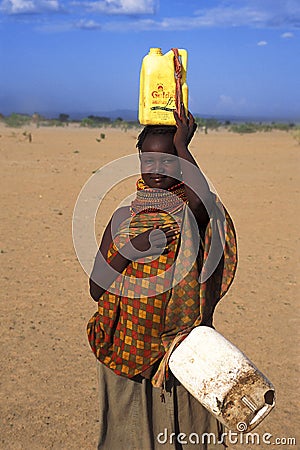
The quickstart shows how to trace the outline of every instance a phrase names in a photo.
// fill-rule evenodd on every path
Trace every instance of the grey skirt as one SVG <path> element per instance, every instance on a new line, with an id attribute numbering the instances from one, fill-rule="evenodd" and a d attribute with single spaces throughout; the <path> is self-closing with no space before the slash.
<path id="1" fill-rule="evenodd" d="M 160 389 L 153 387 L 150 380 L 143 378 L 132 380 L 117 375 L 103 364 L 97 361 L 99 388 L 100 414 L 100 433 L 98 449 L 107 450 L 220 450 L 225 448 L 222 437 L 223 428 L 220 424 L 171 374 L 165 393 L 165 402 L 161 402 Z"/>

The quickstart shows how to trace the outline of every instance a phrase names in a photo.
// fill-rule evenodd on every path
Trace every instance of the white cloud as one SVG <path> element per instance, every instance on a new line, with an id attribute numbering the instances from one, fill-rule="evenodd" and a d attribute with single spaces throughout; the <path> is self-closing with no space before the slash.
<path id="1" fill-rule="evenodd" d="M 219 104 L 224 105 L 228 105 L 226 106 L 230 105 L 230 106 L 234 105 L 234 102 L 231 96 L 223 94 L 222 93 L 219 97 Z"/>
<path id="2" fill-rule="evenodd" d="M 221 0 L 218 7 L 209 9 L 204 8 L 196 12 L 197 16 L 203 23 L 207 22 L 210 26 L 243 26 L 269 28 L 278 28 L 289 25 L 291 27 L 300 28 L 300 2 L 297 0 L 243 0 L 243 3 L 239 0 L 230 0 L 225 2 Z"/>
<path id="3" fill-rule="evenodd" d="M 260 41 L 256 44 L 259 46 L 265 46 L 269 43 L 268 42 L 263 40 L 261 41 Z"/>
<path id="4" fill-rule="evenodd" d="M 73 26 L 88 29 L 100 28 L 97 23 L 92 21 L 90 17 L 82 19 L 87 13 L 111 16 L 121 15 L 128 16 L 127 21 L 110 20 L 106 17 L 101 17 L 101 29 L 114 32 L 139 31 L 182 31 L 205 28 L 227 28 L 237 27 L 260 28 L 277 28 L 282 29 L 281 37 L 286 39 L 294 37 L 292 32 L 283 33 L 286 29 L 291 30 L 300 28 L 300 0 L 219 0 L 216 7 L 209 7 L 210 2 L 201 2 L 204 6 L 193 14 L 185 16 L 173 16 L 171 6 L 169 16 L 159 18 L 154 14 L 158 11 L 159 0 L 64 0 L 0 0 L 0 11 L 10 15 L 27 14 L 36 14 L 48 12 L 59 12 L 65 9 L 69 10 L 71 19 L 67 28 L 72 29 Z M 153 15 L 150 19 L 142 15 Z M 172 6 L 172 0 L 169 1 Z"/>
<path id="5" fill-rule="evenodd" d="M 282 34 L 281 33 L 281 37 L 285 39 L 289 39 L 294 37 L 294 34 L 291 32 L 286 32 Z"/>
<path id="6" fill-rule="evenodd" d="M 100 0 L 102 1 L 86 2 L 88 1 L 78 2 L 74 2 L 74 5 L 82 6 L 89 12 L 97 12 L 105 14 L 135 15 L 148 14 L 154 14 L 156 10 L 157 0 Z"/>
<path id="7" fill-rule="evenodd" d="M 112 22 L 108 22 L 104 25 L 105 29 L 113 31 L 126 31 L 130 30 L 141 31 L 148 30 L 171 31 L 188 30 L 204 28 L 223 27 L 223 28 L 232 27 L 265 28 L 300 28 L 300 4 L 299 0 L 259 0 L 243 0 L 243 4 L 240 0 L 220 0 L 218 7 L 198 9 L 192 16 L 184 16 L 176 17 L 168 16 L 161 19 L 163 20 L 150 19 L 133 20 L 123 24 L 121 30 L 119 24 Z M 93 4 L 101 4 L 103 8 L 105 2 L 90 3 Z"/>
<path id="8" fill-rule="evenodd" d="M 61 9 L 58 0 L 3 0 L 0 8 L 4 13 L 13 15 L 16 14 L 35 14 L 45 12 L 56 12 Z"/>
<path id="9" fill-rule="evenodd" d="M 77 22 L 73 24 L 74 28 L 80 29 L 91 30 L 101 29 L 101 25 L 93 20 L 88 20 L 82 19 Z"/>
<path id="10" fill-rule="evenodd" d="M 245 98 L 236 98 L 236 99 L 231 96 L 227 94 L 223 94 L 219 95 L 217 103 L 215 107 L 215 112 L 219 113 L 217 114 L 229 113 L 233 114 L 237 114 L 242 111 L 247 109 L 247 102 Z"/>
<path id="11" fill-rule="evenodd" d="M 230 6 L 225 6 L 199 11 L 196 12 L 196 19 L 199 24 L 210 26 L 254 26 L 258 26 L 262 23 L 266 21 L 266 15 L 265 11 L 252 8 L 248 6 L 242 7 L 232 5 Z"/>
<path id="12" fill-rule="evenodd" d="M 288 26 L 295 28 L 300 28 L 300 4 L 299 0 L 263 0 L 243 0 L 243 3 L 239 0 L 220 0 L 217 7 L 208 8 L 207 6 L 195 11 L 194 16 L 190 17 L 167 17 L 161 22 L 155 22 L 155 29 L 181 30 L 208 27 L 238 27 L 242 26 L 252 28 L 279 28 Z"/>

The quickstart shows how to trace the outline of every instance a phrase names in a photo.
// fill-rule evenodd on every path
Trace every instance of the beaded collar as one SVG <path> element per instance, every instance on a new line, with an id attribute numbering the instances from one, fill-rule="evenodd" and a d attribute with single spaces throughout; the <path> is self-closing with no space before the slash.
<path id="1" fill-rule="evenodd" d="M 178 183 L 167 190 L 151 188 L 145 184 L 144 180 L 141 178 L 136 182 L 137 190 L 137 194 L 135 200 L 132 201 L 131 206 L 131 215 L 133 216 L 141 212 L 147 213 L 148 212 L 152 212 L 163 211 L 172 214 L 181 210 L 187 201 L 183 182 Z"/>

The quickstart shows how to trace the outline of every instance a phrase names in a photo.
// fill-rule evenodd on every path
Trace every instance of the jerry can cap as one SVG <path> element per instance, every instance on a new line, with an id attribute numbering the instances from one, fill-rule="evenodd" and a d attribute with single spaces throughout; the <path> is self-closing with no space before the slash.
<path id="1" fill-rule="evenodd" d="M 149 53 L 149 54 L 154 55 L 154 54 L 157 55 L 161 55 L 162 57 L 162 52 L 161 48 L 150 48 Z"/>

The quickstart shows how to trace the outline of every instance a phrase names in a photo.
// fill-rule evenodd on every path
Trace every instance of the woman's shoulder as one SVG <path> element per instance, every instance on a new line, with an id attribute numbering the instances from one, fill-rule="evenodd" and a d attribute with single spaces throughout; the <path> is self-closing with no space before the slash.
<path id="1" fill-rule="evenodd" d="M 131 215 L 131 211 L 129 206 L 125 206 L 117 209 L 113 214 L 111 218 L 104 231 L 100 247 L 102 254 L 107 257 L 109 247 L 113 241 L 113 237 L 119 229 L 120 225 L 126 220 L 128 220 Z"/>
<path id="2" fill-rule="evenodd" d="M 123 206 L 117 209 L 116 209 L 112 216 L 109 224 L 107 225 L 111 226 L 116 229 L 117 228 L 118 228 L 120 224 L 131 217 L 131 211 L 130 206 Z"/>

